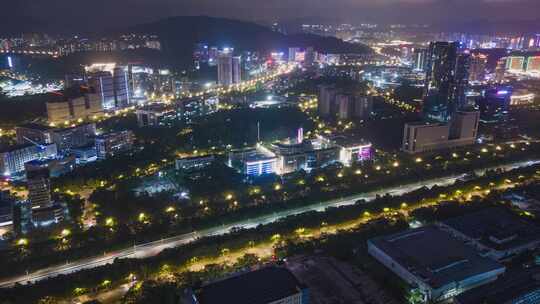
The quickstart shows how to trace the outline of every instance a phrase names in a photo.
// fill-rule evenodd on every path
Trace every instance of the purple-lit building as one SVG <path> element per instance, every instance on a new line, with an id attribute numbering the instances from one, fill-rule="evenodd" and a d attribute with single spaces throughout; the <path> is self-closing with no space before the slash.
<path id="1" fill-rule="evenodd" d="M 507 118 L 513 90 L 511 86 L 500 86 L 498 87 L 490 88 L 484 91 L 482 97 L 478 99 L 477 104 L 480 111 L 480 117 L 481 121 L 486 122 L 498 122 L 506 120 Z"/>
<path id="2" fill-rule="evenodd" d="M 340 151 L 339 161 L 344 165 L 348 166 L 354 163 L 364 162 L 372 159 L 373 155 L 373 149 L 372 144 L 363 140 L 352 140 L 344 138 L 338 138 L 333 140 L 335 144 L 339 147 Z"/>

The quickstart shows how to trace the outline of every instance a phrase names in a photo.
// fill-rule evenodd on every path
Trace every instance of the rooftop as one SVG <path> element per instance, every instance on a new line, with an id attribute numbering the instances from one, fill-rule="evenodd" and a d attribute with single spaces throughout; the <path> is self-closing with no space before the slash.
<path id="1" fill-rule="evenodd" d="M 199 160 L 211 158 L 213 158 L 216 156 L 213 154 L 205 154 L 207 155 L 192 156 L 188 157 L 178 158 L 177 160 L 181 161 L 188 160 Z"/>
<path id="2" fill-rule="evenodd" d="M 514 51 L 510 53 L 510 56 L 522 56 L 526 57 L 533 56 L 540 56 L 540 52 L 536 51 Z"/>
<path id="3" fill-rule="evenodd" d="M 475 250 L 467 246 L 460 241 L 454 238 L 448 233 L 439 229 L 434 226 L 427 226 L 421 228 L 409 230 L 388 236 L 378 237 L 370 240 L 370 242 L 402 266 L 423 280 L 429 285 L 434 288 L 438 288 L 453 282 L 464 280 L 472 276 L 503 268 L 500 264 L 487 258 L 480 257 Z"/>
<path id="4" fill-rule="evenodd" d="M 475 304 L 479 303 L 494 304 L 499 304 L 510 303 L 510 301 L 522 296 L 533 292 L 540 293 L 540 268 L 539 266 L 527 269 L 517 269 L 509 271 L 495 282 L 466 292 L 456 297 L 456 303 L 461 304 Z M 534 302 L 526 302 L 530 304 Z"/>
<path id="5" fill-rule="evenodd" d="M 83 86 L 77 86 L 73 87 L 67 88 L 60 92 L 54 92 L 49 94 L 49 98 L 48 103 L 64 102 L 70 99 L 73 99 L 81 97 L 85 95 L 86 94 L 91 94 L 96 93 L 96 91 L 93 87 Z"/>
<path id="6" fill-rule="evenodd" d="M 332 142 L 339 146 L 344 147 L 368 146 L 372 144 L 362 138 L 354 137 L 355 136 L 350 137 L 342 136 L 337 136 L 329 138 Z"/>
<path id="7" fill-rule="evenodd" d="M 459 217 L 450 219 L 443 222 L 445 225 L 449 226 L 470 238 L 478 240 L 486 246 L 495 249 L 502 250 L 523 245 L 540 239 L 540 227 L 503 208 L 494 207 L 486 209 Z"/>
<path id="8" fill-rule="evenodd" d="M 28 123 L 26 124 L 22 124 L 16 127 L 18 128 L 22 128 L 33 129 L 43 131 L 51 130 L 55 128 L 49 126 L 35 123 Z"/>
<path id="9" fill-rule="evenodd" d="M 130 135 L 134 133 L 130 130 L 123 130 L 121 131 L 113 131 L 101 134 L 96 136 L 95 138 L 98 139 L 107 139 L 114 138 L 118 136 Z"/>
<path id="10" fill-rule="evenodd" d="M 431 127 L 443 127 L 448 125 L 443 123 L 438 122 L 422 121 L 418 121 L 416 122 L 410 122 L 406 123 L 406 125 L 411 126 L 415 126 L 420 127 L 418 126 Z"/>
<path id="11" fill-rule="evenodd" d="M 54 128 L 53 130 L 57 132 L 67 131 L 84 128 L 89 127 L 94 129 L 96 124 L 92 122 L 86 122 L 75 126 L 59 127 Z"/>
<path id="12" fill-rule="evenodd" d="M 245 162 L 254 162 L 271 160 L 276 158 L 272 152 L 261 146 L 257 146 L 257 147 L 238 150 L 232 152 L 231 157 L 236 159 L 240 159 Z"/>
<path id="13" fill-rule="evenodd" d="M 24 149 L 35 145 L 31 144 L 20 144 L 18 145 L 0 145 L 0 153 L 12 152 L 18 150 Z"/>
<path id="14" fill-rule="evenodd" d="M 293 274 L 288 269 L 277 267 L 269 267 L 243 274 L 203 286 L 196 294 L 200 304 L 219 304 L 224 303 L 247 304 L 264 304 L 273 302 L 299 293 L 304 288 Z"/>
<path id="15" fill-rule="evenodd" d="M 170 105 L 162 103 L 152 103 L 154 104 L 149 104 L 142 107 L 137 110 L 139 112 L 148 112 L 163 113 L 175 111 L 174 107 Z"/>
<path id="16" fill-rule="evenodd" d="M 95 125 L 95 123 L 89 122 L 87 123 L 83 123 L 76 126 L 58 127 L 52 127 L 45 125 L 34 123 L 22 124 L 16 127 L 21 128 L 33 129 L 43 131 L 53 131 L 58 132 L 71 130 L 80 128 L 85 127 L 91 125 Z"/>

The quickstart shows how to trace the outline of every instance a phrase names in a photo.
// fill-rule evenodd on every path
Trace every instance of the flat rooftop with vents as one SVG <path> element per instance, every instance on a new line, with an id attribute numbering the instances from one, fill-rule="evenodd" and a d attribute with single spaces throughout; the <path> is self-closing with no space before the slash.
<path id="1" fill-rule="evenodd" d="M 375 238 L 368 241 L 368 253 L 404 280 L 410 284 L 412 288 L 419 288 L 424 295 L 426 300 L 441 300 L 450 298 L 467 290 L 494 281 L 506 268 L 497 262 L 485 257 L 480 256 L 475 249 L 466 245 L 461 241 L 455 238 L 449 233 L 434 226 L 428 226 L 420 228 L 404 231 L 396 234 Z"/>
<path id="2" fill-rule="evenodd" d="M 447 230 L 455 236 L 470 243 L 485 255 L 497 260 L 504 260 L 509 259 L 524 251 L 536 248 L 540 245 L 540 227 L 529 221 L 527 218 L 519 216 L 504 208 L 498 207 L 494 207 L 444 221 L 440 224 L 443 229 Z"/>
<path id="3" fill-rule="evenodd" d="M 194 298 L 196 304 L 220 304 L 224 303 L 245 304 L 271 304 L 276 303 L 289 304 L 302 304 L 307 303 L 307 290 L 288 269 L 280 267 L 268 267 L 234 276 L 223 280 L 211 283 L 195 291 Z"/>
<path id="4" fill-rule="evenodd" d="M 540 266 L 535 266 L 525 269 L 518 268 L 508 272 L 503 276 L 493 283 L 466 292 L 455 298 L 455 304 L 496 304 L 519 303 L 525 304 L 536 303 L 540 303 Z"/>

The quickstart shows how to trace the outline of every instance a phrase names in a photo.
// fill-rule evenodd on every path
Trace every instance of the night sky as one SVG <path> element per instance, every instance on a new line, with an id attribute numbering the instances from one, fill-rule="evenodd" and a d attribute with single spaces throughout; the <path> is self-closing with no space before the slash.
<path id="1" fill-rule="evenodd" d="M 257 21 L 288 20 L 305 17 L 324 18 L 324 20 L 357 23 L 364 21 L 380 23 L 397 23 L 395 22 L 442 24 L 463 23 L 481 20 L 498 21 L 538 19 L 540 10 L 540 0 L 83 0 L 3 0 L 0 8 L 1 29 L 17 27 L 22 28 L 38 25 L 51 28 L 68 26 L 74 30 L 85 29 L 98 29 L 146 22 L 170 16 L 189 15 L 205 15 Z"/>

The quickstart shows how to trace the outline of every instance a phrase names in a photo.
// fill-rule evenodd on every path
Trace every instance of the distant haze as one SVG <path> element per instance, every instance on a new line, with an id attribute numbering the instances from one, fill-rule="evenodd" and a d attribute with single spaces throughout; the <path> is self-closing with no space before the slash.
<path id="1" fill-rule="evenodd" d="M 481 30 L 476 28 L 479 21 L 486 20 L 496 28 L 496 24 L 504 25 L 525 20 L 534 20 L 539 18 L 540 0 L 90 0 L 3 0 L 0 16 L 1 24 L 0 31 L 20 32 L 41 29 L 67 29 L 81 31 L 119 27 L 152 21 L 166 17 L 184 15 L 205 15 L 263 22 L 291 20 L 308 17 L 312 20 L 324 20 L 353 23 L 370 22 L 386 24 L 391 23 L 421 23 L 434 24 L 446 27 L 470 26 L 469 31 Z M 528 31 L 540 31 L 538 22 L 520 23 L 528 27 Z"/>

